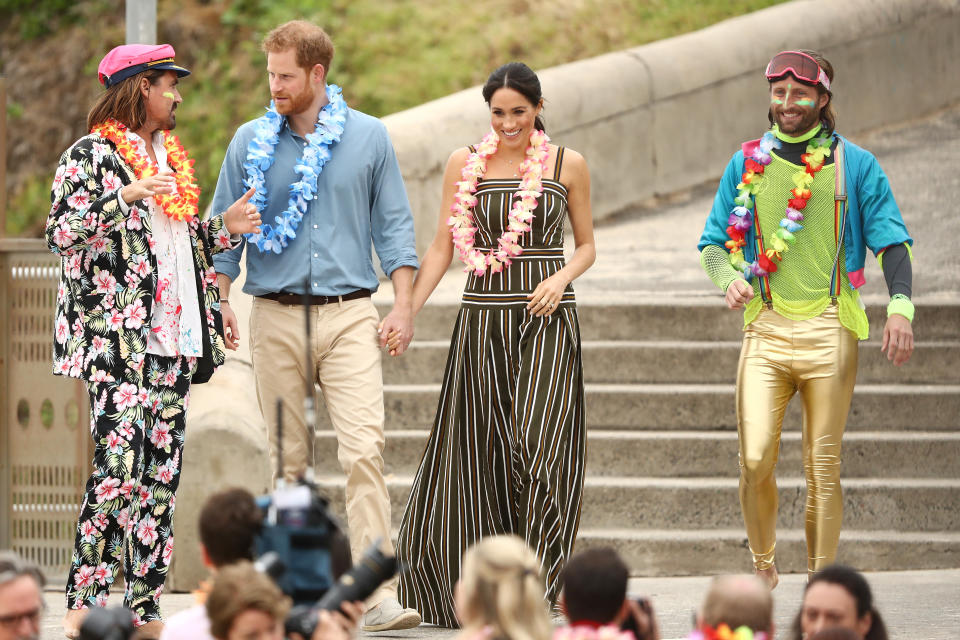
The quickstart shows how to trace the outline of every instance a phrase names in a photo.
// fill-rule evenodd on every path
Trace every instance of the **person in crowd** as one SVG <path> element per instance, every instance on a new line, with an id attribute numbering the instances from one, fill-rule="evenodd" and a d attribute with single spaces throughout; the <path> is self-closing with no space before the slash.
<path id="1" fill-rule="evenodd" d="M 464 554 L 461 576 L 454 588 L 457 614 L 463 628 L 457 638 L 492 640 L 549 640 L 553 630 L 544 599 L 543 581 L 540 575 L 540 564 L 536 556 L 519 537 L 512 535 L 498 535 L 485 538 Z"/>
<path id="2" fill-rule="evenodd" d="M 199 528 L 202 559 L 214 579 L 222 568 L 244 561 L 251 562 L 255 559 L 254 549 L 255 539 L 262 529 L 264 515 L 252 494 L 241 486 L 222 490 L 211 495 L 204 504 L 199 515 Z M 205 605 L 209 583 L 202 583 L 201 588 L 197 593 L 198 605 L 170 616 L 161 635 L 161 640 L 211 640 L 210 625 Z M 333 580 L 337 579 L 350 567 L 350 554 L 349 543 L 338 530 L 330 541 Z M 358 608 L 363 603 L 354 603 Z"/>
<path id="3" fill-rule="evenodd" d="M 247 490 L 239 487 L 222 490 L 210 496 L 201 509 L 199 517 L 199 526 L 202 560 L 214 578 L 220 568 L 242 561 L 254 561 L 254 539 L 262 526 L 263 514 L 256 504 L 254 496 Z M 161 640 L 211 640 L 208 616 L 204 604 L 207 594 L 203 587 L 198 595 L 200 603 L 169 618 L 161 635 Z"/>
<path id="4" fill-rule="evenodd" d="M 852 568 L 842 565 L 829 565 L 812 576 L 806 586 L 801 607 L 792 623 L 789 636 L 790 640 L 802 640 L 822 630 L 838 627 L 851 630 L 862 640 L 888 640 L 887 629 L 879 612 L 875 607 L 870 586 L 863 575 Z"/>
<path id="5" fill-rule="evenodd" d="M 598 634 L 592 632 L 604 627 L 612 627 L 633 633 L 624 635 L 625 640 L 659 640 L 658 625 L 649 600 L 629 598 L 627 592 L 629 576 L 629 569 L 615 550 L 607 546 L 584 551 L 574 555 L 565 567 L 562 576 L 563 587 L 559 599 L 560 608 L 568 620 L 568 625 L 556 633 L 554 640 L 563 640 L 568 637 L 587 639 Z"/>
<path id="6" fill-rule="evenodd" d="M 313 466 L 313 416 L 308 416 L 303 404 L 308 390 L 320 385 L 338 441 L 338 457 L 346 477 L 346 513 L 354 558 L 379 539 L 384 540 L 384 553 L 391 553 L 391 503 L 383 475 L 384 413 L 381 349 L 390 333 L 398 337 L 390 352 L 399 356 L 412 337 L 411 287 L 417 260 L 412 216 L 396 157 L 383 122 L 348 107 L 340 87 L 327 83 L 335 48 L 327 32 L 312 23 L 296 20 L 278 26 L 262 40 L 272 101 L 265 115 L 241 126 L 230 143 L 220 173 L 213 202 L 215 208 L 252 188 L 256 191 L 251 201 L 270 223 L 239 247 L 216 257 L 228 349 L 238 347 L 237 318 L 227 299 L 246 250 L 245 292 L 254 296 L 250 320 L 250 342 L 258 402 L 268 429 L 271 456 L 275 463 L 282 447 L 284 480 L 293 481 Z M 421 622 L 418 612 L 398 605 L 394 580 L 371 597 L 363 628 L 368 632 L 413 628 Z M 380 285 L 371 257 L 373 247 L 394 287 L 394 307 L 382 321 L 383 336 L 378 338 L 378 314 L 370 296 Z M 283 401 L 283 442 L 277 441 L 277 403 Z M 311 344 L 307 346 L 303 304 L 309 304 Z M 308 351 L 311 365 L 303 364 Z"/>
<path id="7" fill-rule="evenodd" d="M 173 552 L 173 518 L 191 384 L 205 381 L 224 360 L 219 301 L 211 255 L 233 246 L 232 234 L 259 233 L 260 215 L 249 201 L 254 191 L 246 191 L 201 222 L 198 209 L 199 190 L 190 158 L 176 136 L 172 135 L 181 98 L 178 81 L 191 72 L 176 64 L 172 45 L 120 45 L 104 55 L 97 74 L 105 89 L 87 115 L 88 134 L 76 141 L 61 156 L 52 187 L 52 206 L 46 222 L 47 245 L 61 260 L 53 343 L 54 373 L 85 380 L 89 394 L 95 457 L 78 518 L 74 552 L 66 587 L 65 634 L 74 638 L 88 607 L 104 605 L 115 577 L 121 570 L 125 587 L 124 604 L 133 611 L 142 637 L 157 638 L 162 627 L 159 600 Z"/>
<path id="8" fill-rule="evenodd" d="M 284 633 L 284 623 L 291 608 L 291 603 L 269 576 L 259 571 L 248 561 L 239 561 L 220 570 L 217 574 L 205 605 L 211 636 L 217 640 L 281 640 L 286 637 Z M 318 611 L 318 621 L 310 640 L 350 640 L 356 636 L 356 629 L 363 612 L 362 603 L 342 603 L 340 611 Z M 291 640 L 305 640 L 297 634 L 290 634 Z"/>
<path id="9" fill-rule="evenodd" d="M 858 341 L 867 339 L 869 324 L 857 289 L 863 284 L 866 247 L 879 256 L 890 296 L 881 347 L 895 366 L 904 364 L 913 352 L 911 241 L 888 181 L 874 156 L 836 133 L 832 99 L 833 67 L 821 54 L 810 51 L 782 51 L 772 58 L 764 71 L 769 88 L 771 128 L 761 138 L 744 143 L 727 165 L 698 246 L 704 270 L 723 292 L 729 309 L 744 309 L 744 338 L 737 374 L 736 401 L 739 439 L 740 501 L 755 571 L 774 589 L 778 581 L 775 559 L 778 495 L 775 476 L 783 417 L 789 399 L 799 391 L 803 402 L 803 456 L 807 490 L 806 513 L 807 566 L 810 574 L 835 561 L 842 521 L 841 444 L 856 379 Z"/>
<path id="10" fill-rule="evenodd" d="M 414 284 L 413 311 L 419 312 L 449 266 L 455 251 L 466 264 L 468 275 L 450 346 L 436 417 L 404 513 L 398 540 L 398 558 L 409 570 L 401 575 L 400 596 L 404 604 L 421 611 L 426 621 L 445 626 L 457 625 L 452 595 L 464 550 L 487 536 L 508 533 L 519 535 L 538 556 L 546 583 L 546 600 L 556 602 L 562 569 L 571 555 L 579 524 L 586 444 L 580 334 L 572 284 L 595 260 L 588 167 L 581 154 L 549 143 L 542 120 L 543 100 L 539 79 L 528 66 L 516 61 L 494 70 L 481 91 L 489 108 L 491 130 L 477 145 L 454 150 L 444 172 L 439 225 Z M 575 248 L 569 261 L 564 260 L 564 227 L 567 220 L 572 224 Z"/>
<path id="11" fill-rule="evenodd" d="M 830 627 L 805 637 L 808 640 L 862 640 L 862 636 L 850 629 L 839 627 Z"/>
<path id="12" fill-rule="evenodd" d="M 14 551 L 0 551 L 0 640 L 40 640 L 41 618 L 45 608 L 42 590 L 45 584 L 45 579 L 38 567 L 20 558 Z"/>
<path id="13" fill-rule="evenodd" d="M 775 628 L 773 614 L 773 600 L 769 589 L 764 581 L 756 576 L 743 575 L 719 576 L 712 580 L 711 584 L 697 617 L 697 632 L 704 638 L 711 640 L 723 626 L 734 632 L 743 628 L 742 634 L 760 640 L 773 640 Z M 739 636 L 737 640 L 750 640 Z"/>

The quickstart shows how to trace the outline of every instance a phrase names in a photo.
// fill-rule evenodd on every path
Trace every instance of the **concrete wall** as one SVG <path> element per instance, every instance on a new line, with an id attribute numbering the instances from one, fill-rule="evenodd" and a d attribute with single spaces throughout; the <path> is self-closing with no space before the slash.
<path id="1" fill-rule="evenodd" d="M 796 0 L 675 38 L 539 71 L 545 97 L 547 130 L 555 142 L 579 150 L 588 160 L 592 176 L 594 218 L 601 219 L 648 201 L 654 196 L 672 193 L 719 177 L 727 160 L 743 140 L 758 137 L 767 126 L 767 85 L 761 73 L 769 58 L 779 50 L 803 48 L 821 50 L 835 67 L 834 99 L 839 131 L 849 134 L 917 117 L 960 100 L 960 0 Z M 435 233 L 439 212 L 440 181 L 449 154 L 456 148 L 477 142 L 489 126 L 488 113 L 478 86 L 385 118 L 400 162 L 416 220 L 418 249 L 421 255 Z"/>

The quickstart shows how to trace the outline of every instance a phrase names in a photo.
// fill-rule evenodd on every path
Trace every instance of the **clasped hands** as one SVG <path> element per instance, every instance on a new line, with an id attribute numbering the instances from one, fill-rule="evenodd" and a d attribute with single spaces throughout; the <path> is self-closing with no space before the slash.
<path id="1" fill-rule="evenodd" d="M 387 347 L 390 356 L 400 356 L 405 352 L 412 340 L 414 334 L 413 313 L 408 305 L 395 306 L 389 314 L 379 323 L 377 331 L 379 340 L 379 346 L 382 348 Z"/>

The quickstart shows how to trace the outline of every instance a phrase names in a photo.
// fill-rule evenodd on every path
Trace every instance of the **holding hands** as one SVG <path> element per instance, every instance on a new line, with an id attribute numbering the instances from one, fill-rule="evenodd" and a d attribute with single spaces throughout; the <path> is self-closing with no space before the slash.
<path id="1" fill-rule="evenodd" d="M 261 217 L 255 205 L 248 202 L 255 193 L 255 188 L 251 188 L 229 207 L 223 215 L 225 227 L 229 233 L 234 234 L 260 233 Z"/>
<path id="2" fill-rule="evenodd" d="M 412 312 L 409 307 L 401 308 L 394 306 L 390 313 L 380 322 L 378 328 L 379 344 L 381 348 L 387 348 L 391 356 L 398 356 L 403 354 L 412 340 L 414 333 Z"/>

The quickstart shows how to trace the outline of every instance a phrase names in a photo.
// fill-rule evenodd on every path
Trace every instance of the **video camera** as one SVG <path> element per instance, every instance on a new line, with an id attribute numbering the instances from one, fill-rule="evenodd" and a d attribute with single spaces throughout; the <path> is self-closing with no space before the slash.
<path id="1" fill-rule="evenodd" d="M 292 486 L 281 485 L 270 495 L 259 498 L 257 502 L 265 514 L 263 529 L 255 541 L 256 567 L 274 579 L 283 592 L 294 601 L 294 606 L 285 623 L 286 634 L 297 633 L 308 639 L 316 628 L 319 610 L 337 611 L 344 601 L 362 601 L 371 595 L 382 583 L 397 573 L 397 559 L 382 553 L 378 539 L 352 568 L 335 581 L 337 565 L 349 566 L 349 547 L 335 518 L 329 513 L 328 502 L 310 482 L 302 481 Z"/>

